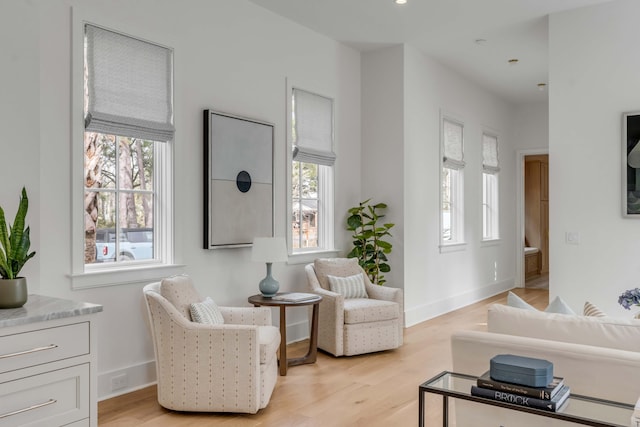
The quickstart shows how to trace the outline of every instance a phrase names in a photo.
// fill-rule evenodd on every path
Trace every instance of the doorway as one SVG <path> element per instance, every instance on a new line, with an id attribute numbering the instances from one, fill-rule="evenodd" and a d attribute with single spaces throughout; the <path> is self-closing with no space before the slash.
<path id="1" fill-rule="evenodd" d="M 522 287 L 548 289 L 549 267 L 549 167 L 549 158 L 547 150 L 529 150 L 525 152 L 520 152 L 518 156 L 519 197 L 518 216 L 519 230 L 518 243 L 521 250 L 516 263 L 516 285 Z"/>
<path id="2" fill-rule="evenodd" d="M 548 288 L 549 260 L 549 227 L 548 154 L 524 156 L 524 195 L 525 203 L 524 208 L 525 216 L 524 220 L 525 232 L 524 262 L 525 282 L 525 287 Z"/>

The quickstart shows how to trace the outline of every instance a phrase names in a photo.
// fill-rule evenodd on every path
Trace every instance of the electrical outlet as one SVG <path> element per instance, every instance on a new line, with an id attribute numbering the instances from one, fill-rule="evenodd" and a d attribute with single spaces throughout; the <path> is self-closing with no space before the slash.
<path id="1" fill-rule="evenodd" d="M 111 377 L 111 391 L 119 390 L 128 386 L 128 377 L 126 373 L 124 373 L 119 375 Z"/>
<path id="2" fill-rule="evenodd" d="M 565 242 L 568 244 L 579 245 L 580 243 L 580 233 L 578 232 L 566 232 L 565 237 Z"/>

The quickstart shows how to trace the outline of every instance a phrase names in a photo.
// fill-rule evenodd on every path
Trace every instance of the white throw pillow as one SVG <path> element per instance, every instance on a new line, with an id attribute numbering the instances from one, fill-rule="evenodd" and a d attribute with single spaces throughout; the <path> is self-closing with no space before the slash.
<path id="1" fill-rule="evenodd" d="M 219 325 L 224 324 L 224 319 L 216 303 L 208 296 L 205 300 L 199 303 L 192 303 L 190 306 L 190 311 L 193 322 L 215 325 Z"/>
<path id="2" fill-rule="evenodd" d="M 340 277 L 329 275 L 327 275 L 331 291 L 341 294 L 346 298 L 368 298 L 364 282 L 363 273 L 360 273 L 355 275 L 344 277 Z"/>
<path id="3" fill-rule="evenodd" d="M 507 299 L 507 305 L 512 307 L 530 310 L 538 311 L 537 309 L 529 304 L 521 298 L 515 294 L 513 292 L 509 291 Z"/>
<path id="4" fill-rule="evenodd" d="M 586 301 L 584 305 L 583 314 L 584 316 L 599 317 L 607 317 L 607 315 L 596 306 L 590 302 Z"/>
<path id="5" fill-rule="evenodd" d="M 547 307 L 544 311 L 550 313 L 554 313 L 574 315 L 576 314 L 566 302 L 560 297 L 556 295 L 556 297 Z"/>

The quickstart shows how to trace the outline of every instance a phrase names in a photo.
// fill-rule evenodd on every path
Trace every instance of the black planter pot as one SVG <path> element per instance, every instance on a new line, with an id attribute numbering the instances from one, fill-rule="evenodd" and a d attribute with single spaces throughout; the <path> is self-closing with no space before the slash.
<path id="1" fill-rule="evenodd" d="M 18 308 L 23 306 L 27 301 L 28 297 L 27 286 L 27 282 L 25 277 L 20 277 L 13 279 L 0 279 L 0 309 Z"/>

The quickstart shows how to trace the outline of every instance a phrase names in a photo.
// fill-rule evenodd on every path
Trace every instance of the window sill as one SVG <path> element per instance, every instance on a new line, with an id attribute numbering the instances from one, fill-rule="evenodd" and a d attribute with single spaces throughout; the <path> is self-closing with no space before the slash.
<path id="1" fill-rule="evenodd" d="M 316 258 L 333 258 L 338 256 L 340 252 L 338 249 L 333 249 L 331 250 L 325 249 L 321 250 L 318 250 L 301 252 L 289 254 L 287 265 L 292 265 L 305 264 L 313 262 Z"/>
<path id="2" fill-rule="evenodd" d="M 174 275 L 184 273 L 185 265 L 177 264 L 154 264 L 152 265 L 139 265 L 107 270 L 97 270 L 69 275 L 71 279 L 71 286 L 73 290 L 118 285 L 153 281 Z"/>
<path id="3" fill-rule="evenodd" d="M 460 243 L 441 244 L 439 247 L 440 251 L 440 253 L 446 253 L 457 252 L 466 250 L 467 244 L 468 243 L 462 242 Z"/>
<path id="4" fill-rule="evenodd" d="M 498 239 L 490 239 L 482 240 L 481 243 L 481 247 L 499 246 L 501 243 L 501 239 L 497 238 Z"/>

